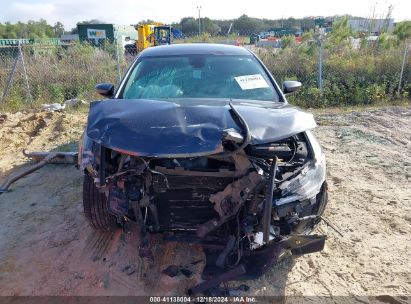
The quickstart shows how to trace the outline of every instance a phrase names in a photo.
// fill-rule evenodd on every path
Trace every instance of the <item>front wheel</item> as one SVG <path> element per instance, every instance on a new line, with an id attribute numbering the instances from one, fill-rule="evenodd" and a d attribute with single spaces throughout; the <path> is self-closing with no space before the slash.
<path id="1" fill-rule="evenodd" d="M 99 192 L 98 188 L 95 185 L 92 177 L 86 173 L 83 180 L 83 203 L 84 211 L 85 215 L 89 222 L 95 229 L 107 232 L 108 231 L 113 231 L 116 227 L 116 217 L 108 212 L 107 199 L 105 195 Z"/>

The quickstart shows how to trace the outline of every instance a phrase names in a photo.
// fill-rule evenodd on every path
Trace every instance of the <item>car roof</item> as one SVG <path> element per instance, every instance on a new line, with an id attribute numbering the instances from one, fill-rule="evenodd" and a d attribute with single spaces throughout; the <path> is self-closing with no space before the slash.
<path id="1" fill-rule="evenodd" d="M 140 53 L 139 57 L 150 57 L 165 56 L 188 55 L 206 54 L 215 55 L 236 55 L 249 56 L 252 54 L 248 50 L 242 47 L 230 45 L 221 44 L 199 43 L 186 43 L 180 44 L 167 45 L 152 47 L 146 49 Z"/>

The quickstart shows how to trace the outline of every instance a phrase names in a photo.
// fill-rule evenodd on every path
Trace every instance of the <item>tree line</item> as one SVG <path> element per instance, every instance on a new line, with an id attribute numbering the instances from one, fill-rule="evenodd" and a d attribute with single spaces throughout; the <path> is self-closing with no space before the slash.
<path id="1" fill-rule="evenodd" d="M 61 37 L 60 36 L 65 33 L 64 25 L 60 22 L 57 22 L 53 25 L 48 24 L 46 20 L 41 19 L 38 21 L 28 21 L 27 23 L 19 22 L 13 24 L 9 22 L 4 23 L 0 23 L 0 38 L 5 39 L 14 39 L 21 38 L 30 39 L 53 38 Z"/>
<path id="2" fill-rule="evenodd" d="M 205 32 L 211 35 L 226 35 L 229 31 L 241 35 L 249 35 L 253 33 L 258 33 L 262 31 L 268 31 L 271 29 L 286 29 L 307 31 L 315 28 L 315 18 L 311 17 L 301 18 L 269 19 L 253 18 L 244 14 L 238 18 L 227 20 L 216 20 L 205 17 L 200 19 L 201 28 L 201 32 Z M 66 30 L 61 22 L 56 22 L 54 25 L 48 24 L 46 20 L 41 19 L 38 21 L 28 21 L 27 23 L 19 22 L 13 24 L 9 22 L 4 23 L 0 23 L 0 38 L 6 39 L 27 38 L 56 38 L 66 33 L 77 34 L 77 28 Z M 184 17 L 178 22 L 171 23 L 173 27 L 179 29 L 186 35 L 191 35 L 199 33 L 199 27 L 198 18 L 188 17 Z M 396 27 L 397 33 L 402 37 L 409 37 L 411 30 L 411 21 L 405 21 L 400 23 Z M 87 24 L 106 23 L 99 20 L 93 19 L 93 20 L 77 22 L 79 24 Z M 142 20 L 136 24 L 153 23 L 153 20 Z M 334 17 L 328 17 L 327 19 L 334 19 Z"/>
<path id="3" fill-rule="evenodd" d="M 278 29 L 280 28 L 296 30 L 309 30 L 315 28 L 315 18 L 309 17 L 297 19 L 292 17 L 283 19 L 269 19 L 253 18 L 244 14 L 238 18 L 227 20 L 213 20 L 209 18 L 201 18 L 201 31 L 206 32 L 212 35 L 221 34 L 227 34 L 230 29 L 230 33 L 236 33 L 242 35 L 248 35 L 252 33 L 258 33 L 262 31 L 268 31 L 272 29 Z M 180 23 L 174 23 L 173 26 L 182 30 L 183 33 L 187 34 L 198 33 L 198 19 L 191 17 L 181 18 Z"/>

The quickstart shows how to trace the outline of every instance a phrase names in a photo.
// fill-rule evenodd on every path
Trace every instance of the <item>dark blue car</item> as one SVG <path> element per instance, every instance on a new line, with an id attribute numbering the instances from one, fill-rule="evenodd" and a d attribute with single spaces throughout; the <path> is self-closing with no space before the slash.
<path id="1" fill-rule="evenodd" d="M 94 228 L 107 231 L 123 226 L 130 220 L 136 221 L 141 238 L 139 246 L 141 256 L 152 258 L 150 234 L 163 233 L 166 240 L 201 243 L 208 259 L 204 271 L 207 281 L 190 289 L 194 293 L 199 293 L 230 279 L 247 279 L 257 277 L 277 261 L 280 255 L 287 251 L 300 254 L 323 250 L 325 236 L 309 234 L 320 220 L 327 201 L 327 188 L 325 180 L 325 158 L 320 146 L 310 131 L 316 124 L 312 115 L 288 104 L 286 95 L 297 90 L 302 85 L 295 81 L 287 81 L 280 87 L 264 65 L 252 52 L 240 47 L 211 44 L 181 44 L 149 48 L 139 54 L 117 88 L 107 83 L 97 85 L 96 90 L 108 99 L 91 103 L 87 126 L 80 148 L 79 168 L 84 171 L 84 212 Z"/>

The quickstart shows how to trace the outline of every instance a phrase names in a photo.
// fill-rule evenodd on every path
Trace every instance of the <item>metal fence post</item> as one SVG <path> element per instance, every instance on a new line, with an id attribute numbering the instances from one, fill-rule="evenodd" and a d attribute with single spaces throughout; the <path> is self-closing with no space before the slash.
<path id="1" fill-rule="evenodd" d="M 115 43 L 115 52 L 117 64 L 118 83 L 119 86 L 121 79 L 121 72 L 120 61 L 118 47 L 118 34 L 116 34 Z"/>
<path id="2" fill-rule="evenodd" d="M 318 84 L 320 92 L 322 93 L 323 89 L 323 78 L 322 74 L 323 62 L 323 46 L 322 41 L 320 38 L 319 47 L 319 55 L 318 78 Z"/>
<path id="3" fill-rule="evenodd" d="M 20 55 L 22 62 L 23 70 L 25 78 L 26 85 L 27 91 L 27 92 L 29 99 L 30 103 L 32 103 L 32 98 L 31 94 L 30 89 L 28 78 L 26 70 L 24 58 L 24 54 L 23 54 L 20 41 L 19 40 L 18 46 Z"/>
<path id="4" fill-rule="evenodd" d="M 323 28 L 320 28 L 319 31 L 318 41 L 319 47 L 319 51 L 318 70 L 318 88 L 322 94 L 323 90 L 323 38 L 325 33 Z"/>
<path id="5" fill-rule="evenodd" d="M 400 97 L 401 87 L 402 81 L 404 70 L 405 64 L 407 57 L 408 47 L 408 43 L 406 42 L 405 44 L 403 58 L 400 74 L 398 87 L 397 96 L 398 97 Z"/>

